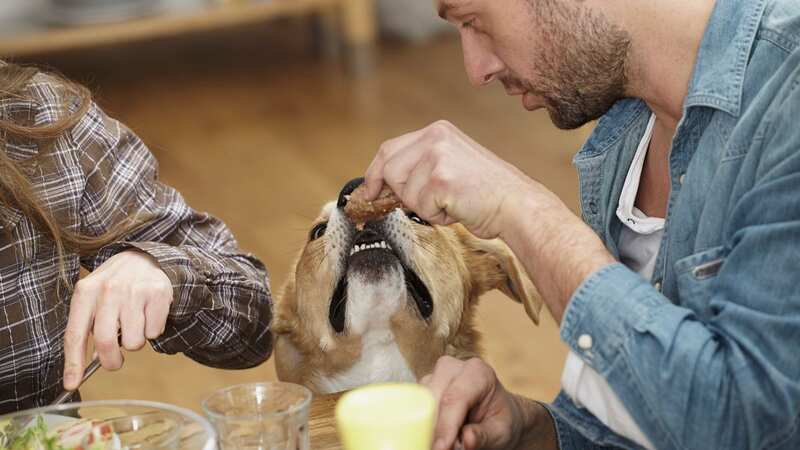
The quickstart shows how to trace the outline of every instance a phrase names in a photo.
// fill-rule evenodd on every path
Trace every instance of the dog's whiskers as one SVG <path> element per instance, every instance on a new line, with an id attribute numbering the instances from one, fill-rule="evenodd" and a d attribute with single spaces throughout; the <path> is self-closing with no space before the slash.
<path id="1" fill-rule="evenodd" d="M 433 249 L 435 248 L 435 243 L 423 237 L 417 236 L 411 240 L 413 244 L 423 250 L 432 256 L 436 255 Z"/>

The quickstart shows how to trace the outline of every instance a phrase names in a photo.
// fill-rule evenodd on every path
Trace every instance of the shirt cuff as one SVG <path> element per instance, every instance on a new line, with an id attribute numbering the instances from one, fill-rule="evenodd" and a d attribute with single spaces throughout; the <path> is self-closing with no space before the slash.
<path id="1" fill-rule="evenodd" d="M 630 335 L 634 332 L 645 332 L 648 326 L 658 314 L 658 310 L 669 303 L 664 296 L 640 276 L 620 263 L 614 263 L 599 270 L 587 278 L 576 291 L 570 301 L 563 317 L 560 332 L 561 339 L 592 368 L 602 375 L 607 375 L 613 363 Z"/>
<path id="2" fill-rule="evenodd" d="M 103 261 L 114 255 L 126 250 L 136 249 L 147 254 L 155 259 L 161 270 L 166 274 L 172 285 L 173 291 L 173 298 L 168 318 L 173 319 L 181 319 L 194 314 L 198 311 L 198 303 L 196 299 L 201 295 L 196 289 L 204 290 L 210 296 L 206 286 L 212 282 L 212 272 L 203 267 L 195 267 L 198 262 L 189 257 L 186 253 L 171 245 L 158 242 L 118 242 L 103 248 L 100 253 Z"/>

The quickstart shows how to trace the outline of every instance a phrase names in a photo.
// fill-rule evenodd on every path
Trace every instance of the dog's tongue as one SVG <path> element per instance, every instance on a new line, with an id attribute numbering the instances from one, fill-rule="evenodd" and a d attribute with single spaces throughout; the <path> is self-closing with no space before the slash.
<path id="1" fill-rule="evenodd" d="M 347 198 L 347 203 L 344 208 L 344 213 L 356 224 L 358 229 L 362 229 L 364 224 L 369 221 L 374 221 L 386 215 L 395 209 L 403 207 L 403 204 L 393 191 L 386 185 L 383 186 L 377 198 L 371 201 L 366 201 L 366 185 L 362 184 L 355 189 Z"/>

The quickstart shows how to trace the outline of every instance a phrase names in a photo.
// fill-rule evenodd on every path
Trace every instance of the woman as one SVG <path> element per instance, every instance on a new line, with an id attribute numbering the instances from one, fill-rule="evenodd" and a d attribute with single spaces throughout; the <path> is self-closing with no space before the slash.
<path id="1" fill-rule="evenodd" d="M 119 122 L 105 115 L 83 87 L 33 69 L 0 62 L 0 413 L 48 404 L 65 389 L 76 390 L 85 366 L 87 341 L 92 340 L 103 367 L 113 370 L 122 366 L 120 347 L 136 351 L 148 341 L 156 351 L 172 354 L 180 352 L 203 364 L 224 368 L 251 368 L 267 359 L 271 351 L 270 333 L 271 301 L 265 267 L 253 256 L 243 253 L 223 222 L 188 207 L 178 192 L 158 181 L 156 160 L 137 136 Z M 80 266 L 86 268 L 90 274 L 78 282 Z"/>

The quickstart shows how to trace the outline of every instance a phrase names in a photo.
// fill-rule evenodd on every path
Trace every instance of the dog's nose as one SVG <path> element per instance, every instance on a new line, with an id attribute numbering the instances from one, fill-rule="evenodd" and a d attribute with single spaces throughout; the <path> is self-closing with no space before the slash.
<path id="1" fill-rule="evenodd" d="M 365 179 L 363 177 L 359 177 L 349 181 L 343 188 L 340 192 L 338 197 L 337 206 L 338 208 L 342 208 L 346 205 L 347 201 L 346 195 L 348 196 L 359 186 L 364 183 Z"/>

